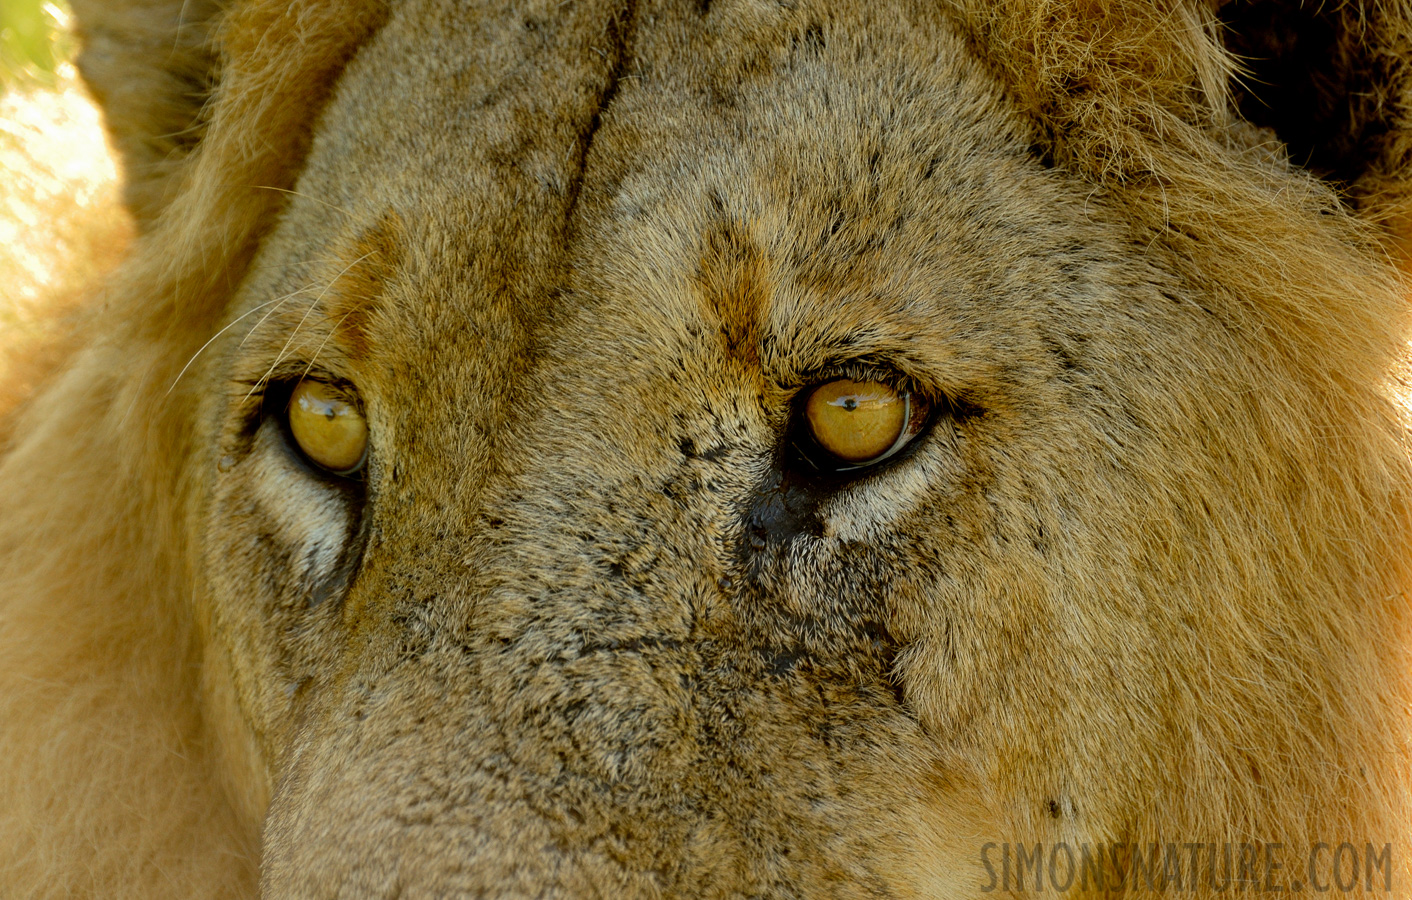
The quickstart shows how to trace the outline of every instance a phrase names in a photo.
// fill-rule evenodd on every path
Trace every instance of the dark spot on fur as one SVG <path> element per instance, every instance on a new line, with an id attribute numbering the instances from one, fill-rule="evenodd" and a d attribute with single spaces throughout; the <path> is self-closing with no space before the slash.
<path id="1" fill-rule="evenodd" d="M 708 98 L 711 105 L 723 110 L 733 109 L 738 104 L 738 92 L 732 89 L 727 89 L 717 84 L 712 84 L 708 91 Z"/>
<path id="2" fill-rule="evenodd" d="M 728 454 L 728 448 L 724 446 L 718 446 L 701 449 L 692 438 L 686 437 L 680 441 L 679 448 L 683 455 L 690 459 L 697 459 L 708 462 L 717 462 Z"/>
<path id="3" fill-rule="evenodd" d="M 817 21 L 812 21 L 801 34 L 796 34 L 791 37 L 790 44 L 791 53 L 798 53 L 801 49 L 817 57 L 824 49 L 826 44 L 822 25 Z"/>
<path id="4" fill-rule="evenodd" d="M 1041 555 L 1047 555 L 1049 548 L 1048 538 L 1043 524 L 1036 524 L 1032 533 L 1030 542 L 1033 549 Z"/>
<path id="5" fill-rule="evenodd" d="M 1059 368 L 1068 374 L 1079 368 L 1073 355 L 1063 343 L 1055 340 L 1046 340 L 1046 347 L 1058 364 Z"/>
<path id="6" fill-rule="evenodd" d="M 779 651 L 767 655 L 765 659 L 768 674 L 774 677 L 779 677 L 790 673 L 806 657 L 805 653 L 798 649 Z"/>
<path id="7" fill-rule="evenodd" d="M 1052 799 L 1048 801 L 1048 810 L 1051 817 L 1057 819 L 1062 818 L 1062 812 L 1059 804 L 1056 800 Z"/>

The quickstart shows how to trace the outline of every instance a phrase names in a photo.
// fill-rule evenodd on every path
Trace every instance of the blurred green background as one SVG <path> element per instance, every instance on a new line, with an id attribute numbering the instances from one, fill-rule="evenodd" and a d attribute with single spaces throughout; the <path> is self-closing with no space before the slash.
<path id="1" fill-rule="evenodd" d="M 0 0 L 0 90 L 22 83 L 54 84 L 56 66 L 69 57 L 72 51 L 72 42 L 62 26 L 69 20 L 65 0 Z"/>

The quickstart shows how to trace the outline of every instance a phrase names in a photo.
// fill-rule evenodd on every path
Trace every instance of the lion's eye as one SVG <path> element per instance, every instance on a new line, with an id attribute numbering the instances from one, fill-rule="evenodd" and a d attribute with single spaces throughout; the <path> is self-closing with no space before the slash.
<path id="1" fill-rule="evenodd" d="M 807 396 L 803 408 L 804 422 L 812 442 L 828 459 L 815 461 L 835 469 L 857 468 L 880 462 L 898 452 L 919 433 L 927 418 L 926 403 L 915 395 L 881 382 L 838 379 L 815 387 Z"/>
<path id="2" fill-rule="evenodd" d="M 343 393 L 323 381 L 303 380 L 295 387 L 291 395 L 287 413 L 289 432 L 307 458 L 316 465 L 336 475 L 345 476 L 356 474 L 365 464 L 368 442 L 368 428 L 364 416 Z"/>

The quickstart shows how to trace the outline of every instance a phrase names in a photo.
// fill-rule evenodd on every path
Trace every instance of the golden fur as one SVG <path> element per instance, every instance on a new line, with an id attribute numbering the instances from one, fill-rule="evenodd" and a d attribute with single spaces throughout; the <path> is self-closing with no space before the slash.
<path id="1" fill-rule="evenodd" d="M 576 2 L 76 0 L 86 72 L 124 156 L 137 235 L 128 259 L 94 296 L 73 343 L 0 434 L 0 896 L 977 897 L 984 844 L 1268 842 L 1284 873 L 1301 872 L 1315 843 L 1391 844 L 1395 894 L 1412 881 L 1409 490 L 1406 284 L 1390 260 L 1403 253 L 1412 7 L 1384 5 L 1031 0 Z M 944 408 L 913 453 L 852 480 L 820 480 L 791 469 L 787 437 L 795 393 L 822 378 L 857 374 L 903 380 Z M 328 480 L 300 462 L 279 429 L 279 387 L 308 374 L 357 386 L 374 438 L 366 482 Z M 1279 113 L 1282 85 L 1263 77 L 1252 48 L 1283 48 L 1353 111 L 1315 144 Z"/>

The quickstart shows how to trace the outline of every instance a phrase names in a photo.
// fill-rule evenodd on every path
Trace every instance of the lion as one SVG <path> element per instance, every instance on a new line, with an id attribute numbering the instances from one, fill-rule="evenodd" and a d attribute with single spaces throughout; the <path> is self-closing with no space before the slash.
<path id="1" fill-rule="evenodd" d="M 1182 0 L 75 0 L 81 71 L 104 111 L 137 234 L 0 428 L 0 896 L 12 897 L 958 898 L 1286 890 L 1405 896 L 1411 875 L 1412 472 L 1407 396 L 1412 5 Z"/>

